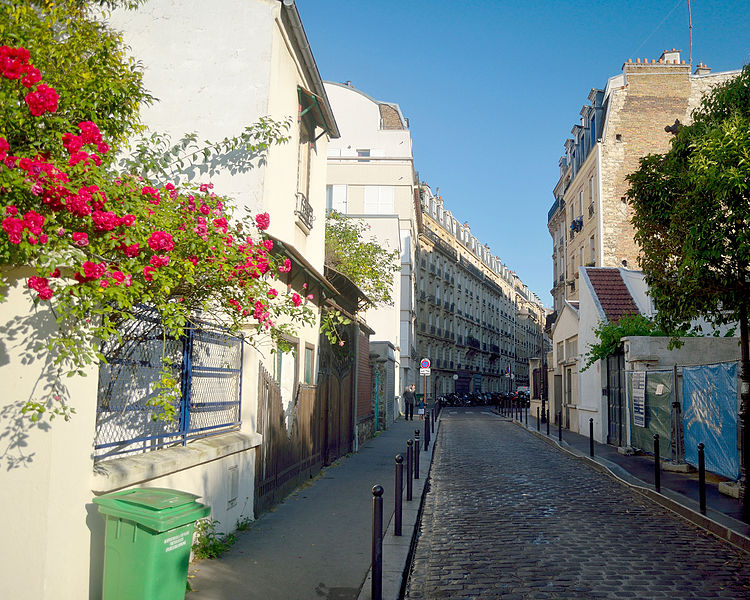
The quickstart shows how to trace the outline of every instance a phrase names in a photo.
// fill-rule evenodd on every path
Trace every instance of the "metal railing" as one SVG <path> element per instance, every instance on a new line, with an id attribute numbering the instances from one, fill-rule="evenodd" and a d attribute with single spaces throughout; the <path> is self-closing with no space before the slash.
<path id="1" fill-rule="evenodd" d="M 94 460 L 125 454 L 142 453 L 172 445 L 183 445 L 190 440 L 222 433 L 240 427 L 243 341 L 206 322 L 196 321 L 178 338 L 166 336 L 155 311 L 145 307 L 138 310 L 136 317 L 124 323 L 120 329 L 120 341 L 114 337 L 103 344 L 102 350 L 107 362 L 100 367 Z M 171 374 L 179 383 L 179 395 L 170 402 L 176 413 L 173 420 L 159 419 L 160 409 L 155 406 L 165 358 L 171 366 Z"/>

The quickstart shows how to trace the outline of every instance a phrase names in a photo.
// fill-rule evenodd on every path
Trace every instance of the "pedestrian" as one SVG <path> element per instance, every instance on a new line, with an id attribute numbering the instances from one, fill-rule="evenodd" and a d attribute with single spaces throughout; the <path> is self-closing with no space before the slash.
<path id="1" fill-rule="evenodd" d="M 420 420 L 424 420 L 425 408 L 425 404 L 424 399 L 420 398 L 417 404 L 417 411 Z"/>
<path id="2" fill-rule="evenodd" d="M 405 410 L 406 420 L 413 420 L 414 409 L 414 405 L 416 400 L 415 390 L 415 386 L 412 384 L 406 387 L 403 393 L 404 400 L 405 404 Z"/>

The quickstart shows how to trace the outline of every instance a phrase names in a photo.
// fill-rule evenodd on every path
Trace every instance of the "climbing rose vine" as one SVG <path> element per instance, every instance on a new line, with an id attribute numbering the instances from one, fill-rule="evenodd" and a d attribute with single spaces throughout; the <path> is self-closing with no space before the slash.
<path id="1" fill-rule="evenodd" d="M 37 120 L 38 139 L 26 148 L 12 148 L 4 135 L 0 135 L 0 265 L 33 269 L 25 284 L 37 303 L 46 304 L 55 314 L 59 330 L 48 342 L 61 373 L 82 373 L 84 366 L 102 358 L 97 349 L 100 342 L 118 334 L 118 328 L 143 304 L 157 309 L 166 334 L 179 337 L 197 315 L 254 338 L 262 334 L 282 348 L 284 335 L 292 331 L 292 322 L 314 322 L 314 314 L 297 293 L 281 293 L 273 287 L 274 276 L 291 271 L 291 261 L 273 256 L 273 242 L 263 234 L 271 222 L 268 213 L 236 219 L 231 201 L 214 193 L 212 184 L 180 185 L 150 182 L 134 174 L 117 174 L 110 170 L 109 147 L 94 121 L 80 122 L 76 131 L 56 131 L 46 119 L 58 109 L 58 94 L 43 81 L 26 49 L 1 46 L 0 51 L 0 105 L 6 106 L 0 125 L 0 134 L 31 118 Z M 171 389 L 156 400 L 168 412 Z M 31 403 L 29 409 L 43 413 L 44 403 Z M 69 408 L 56 408 L 67 416 Z"/>

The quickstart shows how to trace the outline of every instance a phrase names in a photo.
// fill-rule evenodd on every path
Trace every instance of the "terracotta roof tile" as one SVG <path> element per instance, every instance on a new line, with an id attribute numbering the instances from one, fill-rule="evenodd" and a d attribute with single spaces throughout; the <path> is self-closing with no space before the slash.
<path id="1" fill-rule="evenodd" d="M 616 322 L 623 316 L 631 314 L 638 314 L 639 310 L 620 274 L 619 268 L 586 268 L 586 272 L 596 295 L 609 322 Z"/>

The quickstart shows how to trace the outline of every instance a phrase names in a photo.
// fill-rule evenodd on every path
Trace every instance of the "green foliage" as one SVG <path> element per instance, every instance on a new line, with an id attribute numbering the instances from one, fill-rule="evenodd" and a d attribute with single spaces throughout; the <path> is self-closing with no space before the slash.
<path id="1" fill-rule="evenodd" d="M 131 8 L 141 2 L 108 0 L 0 0 L 0 43 L 9 46 L 23 46 L 32 54 L 35 67 L 44 74 L 45 83 L 54 88 L 59 95 L 59 109 L 53 114 L 46 114 L 41 118 L 19 115 L 12 105 L 0 104 L 0 133 L 17 153 L 30 155 L 43 151 L 53 157 L 64 156 L 64 151 L 59 139 L 39 135 L 39 128 L 52 132 L 73 131 L 80 121 L 94 121 L 115 151 L 131 135 L 139 130 L 139 109 L 154 100 L 143 87 L 141 66 L 127 56 L 121 34 L 111 29 L 101 18 L 101 12 L 119 6 Z"/>
<path id="2" fill-rule="evenodd" d="M 134 141 L 130 146 L 130 152 L 121 159 L 119 165 L 124 172 L 136 173 L 148 180 L 175 183 L 193 180 L 197 177 L 212 177 L 221 170 L 225 170 L 233 174 L 250 170 L 263 160 L 266 152 L 272 145 L 289 142 L 288 132 L 291 126 L 291 119 L 276 121 L 268 117 L 261 117 L 258 122 L 247 127 L 240 135 L 215 142 L 208 140 L 199 141 L 195 133 L 185 134 L 178 142 L 173 143 L 168 135 L 153 132 Z"/>
<path id="3" fill-rule="evenodd" d="M 205 559 L 214 559 L 219 557 L 230 548 L 236 541 L 236 536 L 232 533 L 224 535 L 216 532 L 216 527 L 220 522 L 213 519 L 205 518 L 197 521 L 195 525 L 195 533 L 192 548 L 195 558 L 200 560 Z"/>
<path id="4" fill-rule="evenodd" d="M 589 346 L 589 351 L 583 356 L 586 360 L 580 371 L 585 371 L 598 360 L 602 360 L 617 351 L 623 337 L 634 336 L 663 336 L 668 335 L 661 331 L 652 320 L 641 314 L 625 315 L 615 322 L 600 322 L 594 332 L 599 340 L 596 344 Z"/>
<path id="5" fill-rule="evenodd" d="M 702 317 L 715 326 L 738 321 L 750 298 L 750 139 L 750 66 L 746 66 L 738 76 L 711 91 L 693 115 L 694 121 L 691 125 L 682 127 L 666 154 L 648 156 L 641 160 L 640 168 L 628 177 L 631 186 L 628 195 L 636 231 L 635 238 L 642 250 L 641 266 L 657 309 L 656 322 L 664 331 L 685 330 L 693 319 Z"/>
<path id="6" fill-rule="evenodd" d="M 332 210 L 326 218 L 326 263 L 349 278 L 364 292 L 373 304 L 392 305 L 393 301 L 392 295 L 393 275 L 400 270 L 399 251 L 385 249 L 376 241 L 367 237 L 368 226 L 360 221 L 345 216 Z"/>
<path id="7" fill-rule="evenodd" d="M 54 357 L 54 378 L 85 374 L 86 367 L 105 360 L 100 350 L 101 341 L 120 337 L 124 325 L 142 304 L 155 308 L 164 337 L 179 338 L 198 316 L 252 342 L 263 339 L 285 351 L 290 347 L 286 339 L 302 324 L 316 322 L 314 313 L 297 293 L 280 293 L 272 286 L 275 274 L 291 270 L 290 260 L 272 256 L 273 242 L 263 234 L 270 221 L 269 214 L 238 215 L 231 199 L 214 194 L 212 184 L 153 183 L 133 173 L 117 176 L 107 158 L 111 151 L 96 123 L 84 120 L 67 130 L 69 115 L 61 115 L 64 96 L 35 112 L 31 96 L 50 89 L 44 72 L 33 83 L 19 78 L 14 63 L 29 72 L 37 70 L 37 58 L 17 48 L 1 47 L 0 55 L 6 57 L 0 77 L 0 130 L 14 132 L 8 140 L 0 134 L 0 222 L 0 287 L 12 268 L 31 268 L 37 273 L 25 280 L 34 301 L 52 312 L 59 328 L 45 338 L 48 356 Z M 178 382 L 166 357 L 150 403 L 156 419 L 174 419 Z M 24 410 L 35 421 L 48 409 L 67 418 L 72 411 L 55 383 L 47 391 L 53 400 L 32 398 Z M 247 129 L 258 142 L 258 152 L 279 139 L 277 124 L 266 120 Z M 209 160 L 228 144 L 233 152 L 244 153 L 246 139 L 241 135 L 238 142 L 227 140 L 200 153 Z M 192 157 L 186 156 L 183 165 L 189 167 Z M 79 114 L 70 103 L 70 115 Z"/>
<path id="8" fill-rule="evenodd" d="M 345 343 L 339 327 L 351 324 L 351 319 L 347 318 L 338 310 L 331 308 L 324 308 L 321 315 L 321 320 L 320 331 L 328 340 L 330 344 L 343 347 Z"/>

